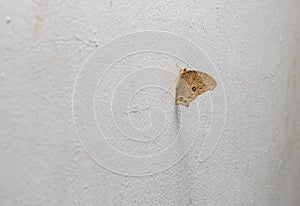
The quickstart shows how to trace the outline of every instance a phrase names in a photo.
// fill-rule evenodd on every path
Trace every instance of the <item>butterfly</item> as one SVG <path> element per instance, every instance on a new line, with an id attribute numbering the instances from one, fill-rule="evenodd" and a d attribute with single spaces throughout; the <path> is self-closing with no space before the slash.
<path id="1" fill-rule="evenodd" d="M 191 102 L 195 99 L 200 95 L 210 90 L 214 90 L 217 85 L 216 81 L 209 75 L 203 72 L 195 70 L 188 70 L 184 67 L 180 72 L 177 82 L 176 89 L 176 98 L 175 103 L 178 105 L 182 105 L 188 107 L 190 102 Z"/>

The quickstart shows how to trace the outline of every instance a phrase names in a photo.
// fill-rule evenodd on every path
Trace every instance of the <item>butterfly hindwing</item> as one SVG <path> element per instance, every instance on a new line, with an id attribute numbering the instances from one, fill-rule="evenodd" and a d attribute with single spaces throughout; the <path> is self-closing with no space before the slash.
<path id="1" fill-rule="evenodd" d="M 194 100 L 196 97 L 191 90 L 190 87 L 185 80 L 185 79 L 180 76 L 179 77 L 177 81 L 176 90 L 176 104 L 180 104 L 184 106 L 188 107 L 190 102 Z"/>

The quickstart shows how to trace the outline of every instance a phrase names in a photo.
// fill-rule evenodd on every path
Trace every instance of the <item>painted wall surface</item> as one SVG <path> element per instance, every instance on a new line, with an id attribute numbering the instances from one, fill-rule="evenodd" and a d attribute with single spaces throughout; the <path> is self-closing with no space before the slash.
<path id="1" fill-rule="evenodd" d="M 300 55 L 300 0 L 239 1 L 143 1 L 101 0 L 97 1 L 41 0 L 7 1 L 1 0 L 0 5 L 0 194 L 0 205 L 160 205 L 245 205 L 272 206 L 279 205 L 296 206 L 300 205 Z M 173 105 L 176 80 L 179 71 L 176 64 L 202 70 L 212 75 L 218 83 L 216 90 L 198 97 L 188 108 Z"/>

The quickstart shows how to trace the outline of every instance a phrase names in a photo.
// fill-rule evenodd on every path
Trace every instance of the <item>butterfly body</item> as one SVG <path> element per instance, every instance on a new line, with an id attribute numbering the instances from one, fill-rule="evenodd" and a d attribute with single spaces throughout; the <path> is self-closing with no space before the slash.
<path id="1" fill-rule="evenodd" d="M 176 104 L 181 105 L 188 107 L 190 102 L 192 102 L 198 96 L 209 90 L 213 90 L 216 86 L 217 84 L 215 80 L 209 75 L 203 72 L 194 70 L 188 70 L 185 68 L 180 71 L 180 73 L 177 81 L 176 90 Z"/>

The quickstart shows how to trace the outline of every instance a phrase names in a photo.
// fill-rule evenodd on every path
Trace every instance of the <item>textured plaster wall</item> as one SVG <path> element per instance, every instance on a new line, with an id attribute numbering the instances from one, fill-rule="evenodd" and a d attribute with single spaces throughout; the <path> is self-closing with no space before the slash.
<path id="1" fill-rule="evenodd" d="M 296 0 L 244 1 L 126 1 L 119 0 L 105 1 L 38 0 L 8 1 L 1 0 L 0 6 L 0 205 L 198 205 L 286 205 L 293 206 L 300 205 L 300 138 L 299 112 L 300 22 L 300 2 Z M 171 168 L 152 175 L 139 177 L 118 174 L 97 164 L 84 150 L 78 139 L 73 125 L 72 106 L 72 97 L 74 84 L 81 66 L 86 59 L 102 45 L 119 36 L 134 31 L 153 30 L 166 31 L 187 39 L 202 48 L 215 65 L 224 85 L 218 84 L 218 89 L 225 88 L 227 104 L 226 112 L 227 116 L 222 137 L 209 157 L 203 162 L 199 157 L 203 140 L 201 135 L 197 136 L 192 147 L 183 158 Z M 136 153 L 142 153 L 142 149 L 113 138 L 108 141 Z M 139 116 L 130 116 L 137 128 L 147 126 Z M 160 121 L 162 117 L 154 108 L 154 123 Z M 145 75 L 143 79 L 156 80 L 158 75 Z M 108 82 L 117 80 L 117 74 L 105 78 Z M 136 101 L 145 104 L 141 98 L 147 94 L 140 93 Z M 139 58 L 124 63 L 136 65 Z M 170 127 L 165 135 L 171 134 L 177 129 Z M 89 124 L 88 119 L 80 119 L 84 123 Z M 79 100 L 86 100 L 83 93 Z M 150 94 L 159 93 L 154 89 Z M 104 115 L 105 123 L 110 124 Z M 187 118 L 188 126 L 192 121 Z M 153 152 L 158 152 L 153 145 Z M 176 85 L 169 84 L 171 89 Z M 163 146 L 169 145 L 167 140 Z M 132 77 L 134 82 L 139 80 Z"/>

